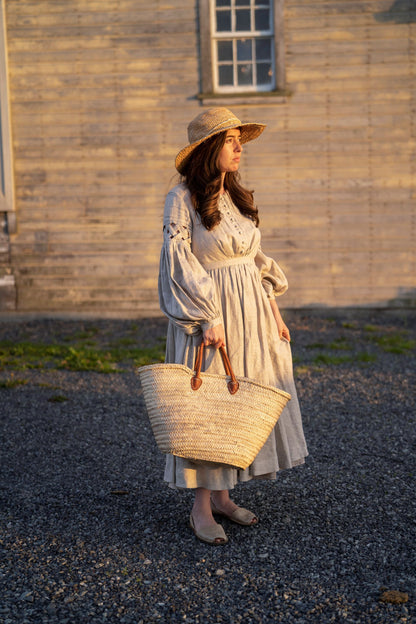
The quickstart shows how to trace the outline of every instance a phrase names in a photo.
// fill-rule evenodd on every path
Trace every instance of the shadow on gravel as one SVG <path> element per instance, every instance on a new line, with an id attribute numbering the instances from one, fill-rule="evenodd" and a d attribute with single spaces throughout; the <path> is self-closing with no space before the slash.
<path id="1" fill-rule="evenodd" d="M 223 521 L 230 542 L 226 547 L 212 548 L 197 541 L 187 526 L 192 494 L 172 491 L 163 482 L 164 459 L 155 448 L 133 364 L 125 361 L 118 372 L 70 371 L 53 367 L 9 369 L 3 365 L 0 374 L 1 428 L 1 585 L 0 622 L 100 623 L 105 622 L 276 622 L 301 624 L 335 622 L 390 623 L 414 621 L 416 580 L 415 533 L 415 399 L 416 375 L 414 341 L 416 337 L 415 318 L 376 314 L 353 322 L 322 315 L 309 316 L 300 312 L 290 314 L 296 377 L 310 455 L 305 465 L 279 474 L 276 481 L 258 481 L 235 488 L 236 501 L 257 511 L 262 521 L 255 527 L 245 528 Z M 70 343 L 93 339 L 97 348 L 105 348 L 112 341 L 134 341 L 148 346 L 159 341 L 167 325 L 162 321 L 143 321 L 135 323 L 108 321 L 89 323 L 38 321 L 0 324 L 0 340 Z"/>

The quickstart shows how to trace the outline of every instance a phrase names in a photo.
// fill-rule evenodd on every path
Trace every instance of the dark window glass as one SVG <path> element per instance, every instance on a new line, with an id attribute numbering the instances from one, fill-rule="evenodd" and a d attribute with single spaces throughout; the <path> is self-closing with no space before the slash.
<path id="1" fill-rule="evenodd" d="M 252 39 L 243 39 L 241 40 L 237 40 L 237 61 L 252 61 Z"/>
<path id="2" fill-rule="evenodd" d="M 270 26 L 270 13 L 269 9 L 255 9 L 255 30 L 269 30 Z"/>
<path id="3" fill-rule="evenodd" d="M 227 7 L 231 6 L 231 0 L 217 0 L 216 5 L 218 7 Z"/>
<path id="4" fill-rule="evenodd" d="M 271 60 L 271 39 L 257 39 L 255 43 L 256 43 L 256 60 L 260 61 L 261 60 Z"/>
<path id="5" fill-rule="evenodd" d="M 272 72 L 272 67 L 271 63 L 257 63 L 257 84 L 262 85 L 271 84 L 273 75 Z"/>
<path id="6" fill-rule="evenodd" d="M 221 32 L 230 31 L 231 29 L 231 11 L 226 10 L 224 11 L 216 11 L 217 32 Z"/>
<path id="7" fill-rule="evenodd" d="M 233 67 L 228 65 L 224 65 L 226 66 L 219 66 L 218 70 L 219 78 L 219 85 L 222 86 L 226 86 L 233 85 Z"/>
<path id="8" fill-rule="evenodd" d="M 233 61 L 233 56 L 232 41 L 217 41 L 217 49 L 218 61 Z"/>
<path id="9" fill-rule="evenodd" d="M 251 19 L 250 10 L 242 9 L 236 9 L 236 31 L 247 31 L 251 30 Z"/>
<path id="10" fill-rule="evenodd" d="M 252 64 L 246 64 L 244 65 L 238 65 L 237 69 L 238 81 L 238 85 L 242 86 L 245 85 L 245 86 L 252 85 L 253 81 L 252 74 Z"/>

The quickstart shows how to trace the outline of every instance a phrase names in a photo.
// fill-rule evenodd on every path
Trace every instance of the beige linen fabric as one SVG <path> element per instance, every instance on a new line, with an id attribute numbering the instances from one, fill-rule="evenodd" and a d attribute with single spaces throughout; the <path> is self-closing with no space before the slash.
<path id="1" fill-rule="evenodd" d="M 181 363 L 193 368 L 196 351 L 202 336 L 202 329 L 224 323 L 227 349 L 235 373 L 282 389 L 293 395 L 272 433 L 252 464 L 245 470 L 205 463 L 197 463 L 170 455 L 166 456 L 165 479 L 171 487 L 188 488 L 204 487 L 213 490 L 231 489 L 240 481 L 247 481 L 253 478 L 274 478 L 277 471 L 303 463 L 308 453 L 303 433 L 300 410 L 294 383 L 290 344 L 279 337 L 269 300 L 287 291 L 287 279 L 277 263 L 263 254 L 260 245 L 260 232 L 251 220 L 242 215 L 226 193 L 220 199 L 221 222 L 211 231 L 206 230 L 192 205 L 189 191 L 183 183 L 171 190 L 166 199 L 164 217 L 164 241 L 161 253 L 159 280 L 159 296 L 161 309 L 169 318 L 166 353 L 166 362 Z M 213 347 L 205 348 L 204 371 L 223 374 L 222 356 Z"/>

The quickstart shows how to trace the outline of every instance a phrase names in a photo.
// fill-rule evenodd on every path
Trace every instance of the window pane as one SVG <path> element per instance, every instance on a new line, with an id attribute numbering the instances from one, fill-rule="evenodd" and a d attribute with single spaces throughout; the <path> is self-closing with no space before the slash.
<path id="1" fill-rule="evenodd" d="M 224 86 L 233 85 L 233 67 L 230 65 L 227 65 L 223 66 L 219 66 L 218 71 L 219 86 Z"/>
<path id="2" fill-rule="evenodd" d="M 237 40 L 237 61 L 252 61 L 252 39 L 243 39 L 241 40 Z"/>
<path id="3" fill-rule="evenodd" d="M 271 60 L 271 39 L 256 39 L 256 61 L 265 60 Z"/>
<path id="4" fill-rule="evenodd" d="M 218 61 L 232 61 L 233 59 L 232 41 L 218 41 L 217 44 L 217 51 Z"/>
<path id="5" fill-rule="evenodd" d="M 238 6 L 250 6 L 250 0 L 235 0 L 235 5 Z"/>
<path id="6" fill-rule="evenodd" d="M 255 9 L 255 30 L 269 30 L 270 26 L 270 13 L 269 9 Z"/>
<path id="7" fill-rule="evenodd" d="M 238 85 L 252 85 L 252 65 L 250 64 L 247 64 L 243 65 L 239 65 L 237 66 L 238 78 Z"/>
<path id="8" fill-rule="evenodd" d="M 270 6 L 270 0 L 255 0 L 255 5 L 266 6 Z"/>
<path id="9" fill-rule="evenodd" d="M 220 11 L 217 10 L 216 14 L 217 22 L 217 32 L 231 31 L 231 12 L 230 10 Z"/>
<path id="10" fill-rule="evenodd" d="M 271 84 L 273 76 L 272 67 L 271 63 L 257 63 L 257 84 L 262 85 Z"/>
<path id="11" fill-rule="evenodd" d="M 237 9 L 236 12 L 236 31 L 247 31 L 251 30 L 250 10 L 244 9 Z"/>
<path id="12" fill-rule="evenodd" d="M 216 6 L 218 7 L 222 7 L 231 6 L 231 0 L 217 0 L 216 2 Z"/>

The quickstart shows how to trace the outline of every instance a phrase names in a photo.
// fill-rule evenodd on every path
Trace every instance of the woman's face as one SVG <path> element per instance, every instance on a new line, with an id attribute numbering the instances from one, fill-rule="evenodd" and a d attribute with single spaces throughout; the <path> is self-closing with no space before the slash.
<path id="1" fill-rule="evenodd" d="M 241 142 L 241 131 L 237 128 L 226 131 L 227 132 L 224 145 L 219 153 L 218 162 L 219 169 L 223 173 L 238 171 L 242 149 Z"/>

